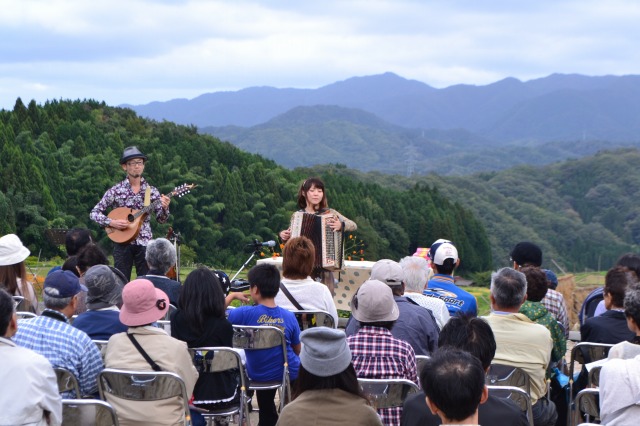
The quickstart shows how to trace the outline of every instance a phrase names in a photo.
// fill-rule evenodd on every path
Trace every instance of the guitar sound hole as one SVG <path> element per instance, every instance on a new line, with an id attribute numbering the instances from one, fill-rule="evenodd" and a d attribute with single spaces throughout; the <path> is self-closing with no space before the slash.
<path id="1" fill-rule="evenodd" d="M 127 217 L 127 220 L 131 223 L 133 223 L 135 219 L 134 215 L 133 214 L 129 214 Z"/>

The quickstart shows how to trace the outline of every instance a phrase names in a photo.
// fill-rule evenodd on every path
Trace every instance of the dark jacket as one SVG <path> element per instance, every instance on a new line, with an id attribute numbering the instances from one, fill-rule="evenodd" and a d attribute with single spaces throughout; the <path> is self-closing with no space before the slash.
<path id="1" fill-rule="evenodd" d="M 616 344 L 625 341 L 631 341 L 636 334 L 628 329 L 625 313 L 619 311 L 609 310 L 599 316 L 588 318 L 585 323 L 581 326 L 581 341 L 586 342 L 612 344 Z"/>

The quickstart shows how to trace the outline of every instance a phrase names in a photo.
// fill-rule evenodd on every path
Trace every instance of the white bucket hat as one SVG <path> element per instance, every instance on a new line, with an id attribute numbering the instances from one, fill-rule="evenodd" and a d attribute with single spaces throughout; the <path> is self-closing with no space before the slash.
<path id="1" fill-rule="evenodd" d="M 0 238 L 0 266 L 5 266 L 17 264 L 25 260 L 30 254 L 29 249 L 24 246 L 20 240 L 19 237 L 14 234 L 8 234 Z"/>

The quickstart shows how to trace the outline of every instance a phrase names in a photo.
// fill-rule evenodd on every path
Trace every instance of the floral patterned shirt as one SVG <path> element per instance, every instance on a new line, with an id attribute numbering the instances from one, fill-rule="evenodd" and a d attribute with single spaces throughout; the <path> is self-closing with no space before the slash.
<path id="1" fill-rule="evenodd" d="M 141 185 L 138 194 L 134 193 L 128 178 L 110 188 L 92 210 L 89 218 L 104 227 L 108 226 L 111 220 L 105 214 L 106 210 L 120 207 L 128 207 L 134 210 L 141 210 L 144 206 L 144 198 L 147 187 L 151 187 L 151 193 L 150 202 L 153 203 L 161 197 L 159 191 L 154 187 L 149 185 L 144 178 L 141 178 Z M 150 222 L 150 215 L 147 215 L 144 219 L 139 233 L 136 239 L 131 243 L 137 245 L 146 246 L 153 237 Z M 153 210 L 155 213 L 157 221 L 161 223 L 166 222 L 169 216 L 169 209 L 164 210 L 159 202 Z"/>

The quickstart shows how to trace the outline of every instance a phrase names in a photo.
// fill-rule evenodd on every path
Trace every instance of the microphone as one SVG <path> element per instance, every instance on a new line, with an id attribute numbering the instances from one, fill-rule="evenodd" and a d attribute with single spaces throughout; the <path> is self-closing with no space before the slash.
<path id="1" fill-rule="evenodd" d="M 274 247 L 276 246 L 276 242 L 273 240 L 268 241 L 264 242 L 259 242 L 258 240 L 254 240 L 252 244 L 248 244 L 247 246 L 250 246 L 258 248 L 261 247 Z"/>

